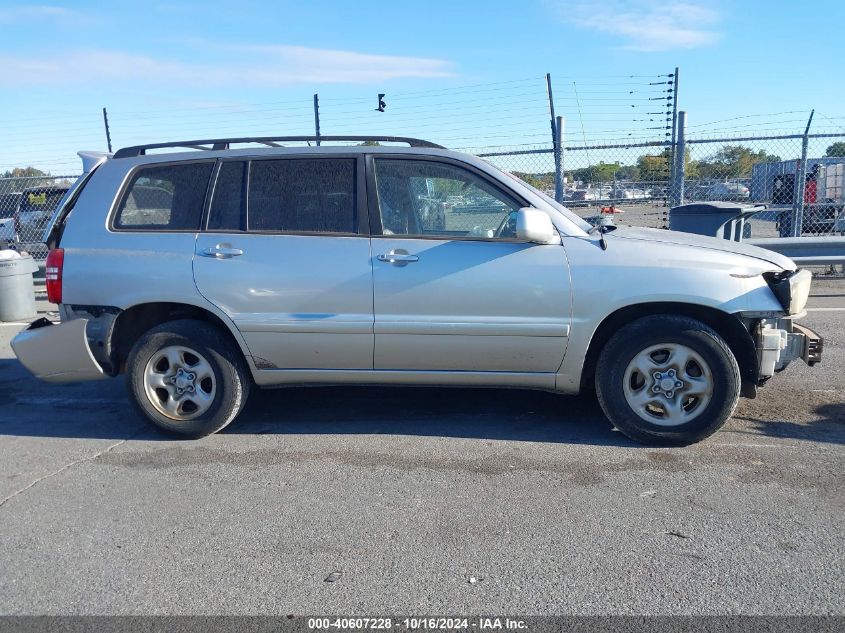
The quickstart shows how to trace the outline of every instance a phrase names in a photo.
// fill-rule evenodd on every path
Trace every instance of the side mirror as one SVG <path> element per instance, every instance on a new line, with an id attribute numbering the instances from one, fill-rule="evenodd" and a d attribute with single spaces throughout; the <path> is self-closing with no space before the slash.
<path id="1" fill-rule="evenodd" d="M 541 210 L 529 207 L 519 208 L 517 213 L 516 224 L 516 235 L 518 239 L 539 244 L 560 244 L 560 237 L 549 216 Z"/>

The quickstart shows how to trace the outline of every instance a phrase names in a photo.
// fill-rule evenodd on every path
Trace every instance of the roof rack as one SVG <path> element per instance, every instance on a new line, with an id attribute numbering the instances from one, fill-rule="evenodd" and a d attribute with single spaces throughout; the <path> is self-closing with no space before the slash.
<path id="1" fill-rule="evenodd" d="M 328 142 L 345 141 L 376 141 L 406 143 L 411 147 L 420 147 L 440 149 L 446 149 L 442 146 L 428 141 L 408 137 L 386 136 L 281 136 L 279 137 L 251 137 L 212 139 L 167 142 L 125 147 L 119 150 L 114 154 L 114 158 L 136 157 L 146 154 L 147 150 L 167 148 L 186 148 L 202 150 L 227 150 L 233 144 L 255 143 L 262 144 L 272 147 L 283 147 L 282 142 L 313 142 L 317 144 L 324 141 Z"/>

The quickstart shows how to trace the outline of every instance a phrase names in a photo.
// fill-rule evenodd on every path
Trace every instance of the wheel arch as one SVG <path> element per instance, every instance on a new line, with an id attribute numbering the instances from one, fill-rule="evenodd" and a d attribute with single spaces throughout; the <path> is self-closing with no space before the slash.
<path id="1" fill-rule="evenodd" d="M 249 350 L 234 326 L 207 308 L 193 304 L 173 302 L 148 302 L 134 305 L 121 311 L 116 317 L 109 340 L 109 358 L 116 373 L 123 373 L 130 350 L 137 340 L 150 329 L 165 322 L 182 319 L 194 319 L 214 325 L 230 338 L 241 351 L 251 372 L 254 368 Z"/>
<path id="2" fill-rule="evenodd" d="M 630 305 L 618 309 L 605 317 L 594 331 L 589 344 L 581 376 L 581 389 L 592 389 L 598 357 L 604 346 L 618 329 L 631 322 L 642 317 L 658 315 L 679 315 L 697 319 L 710 327 L 723 338 L 734 355 L 739 366 L 742 383 L 741 396 L 752 398 L 756 395 L 756 388 L 759 378 L 759 370 L 756 346 L 751 335 L 737 316 L 708 306 L 678 302 L 650 302 Z"/>

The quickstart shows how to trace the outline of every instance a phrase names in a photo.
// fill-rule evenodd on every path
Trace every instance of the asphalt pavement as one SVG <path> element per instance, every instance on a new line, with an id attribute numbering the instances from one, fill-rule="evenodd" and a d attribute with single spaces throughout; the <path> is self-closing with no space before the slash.
<path id="1" fill-rule="evenodd" d="M 62 387 L 43 384 L 30 377 L 14 358 L 7 343 L 20 325 L 0 327 L 0 614 L 473 614 L 845 614 L 845 449 L 845 280 L 816 281 L 805 323 L 826 337 L 823 364 L 811 369 L 798 362 L 772 380 L 753 401 L 744 399 L 725 428 L 707 441 L 687 448 L 658 449 L 638 446 L 611 429 L 591 396 L 571 398 L 540 392 L 451 389 L 367 388 L 314 388 L 256 392 L 241 417 L 223 433 L 197 441 L 172 440 L 154 431 L 129 408 L 122 379 Z"/>

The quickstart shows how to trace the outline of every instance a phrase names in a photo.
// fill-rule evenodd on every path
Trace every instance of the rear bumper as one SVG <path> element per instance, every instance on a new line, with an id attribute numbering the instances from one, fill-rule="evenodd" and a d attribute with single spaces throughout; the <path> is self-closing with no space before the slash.
<path id="1" fill-rule="evenodd" d="M 90 349 L 86 335 L 87 319 L 75 319 L 55 325 L 43 318 L 34 322 L 11 341 L 12 348 L 20 361 L 34 376 L 45 381 L 55 383 L 63 383 L 95 380 L 107 377 L 102 368 L 95 359 Z"/>
<path id="2" fill-rule="evenodd" d="M 821 361 L 823 346 L 823 338 L 808 327 L 795 323 L 788 319 L 778 319 L 761 321 L 756 341 L 757 345 L 759 364 L 759 377 L 764 380 L 785 369 L 791 361 L 800 359 L 811 366 Z"/>

